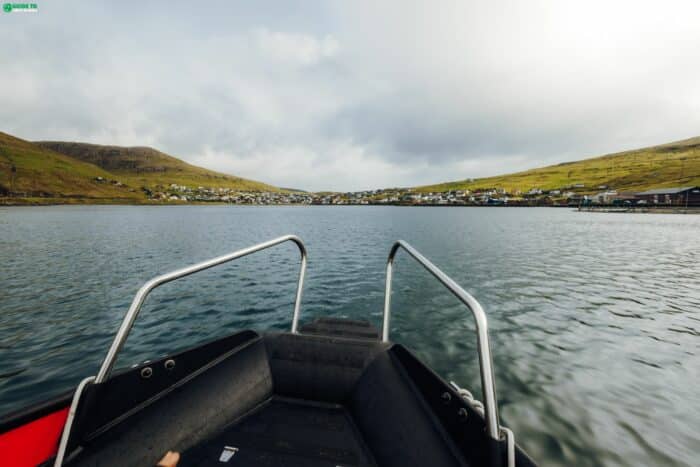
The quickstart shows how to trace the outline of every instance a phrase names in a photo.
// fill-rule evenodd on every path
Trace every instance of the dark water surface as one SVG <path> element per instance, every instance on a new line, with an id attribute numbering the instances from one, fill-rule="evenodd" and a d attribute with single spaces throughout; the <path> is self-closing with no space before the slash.
<path id="1" fill-rule="evenodd" d="M 310 254 L 301 321 L 324 314 L 369 319 L 380 325 L 385 259 L 393 239 L 405 238 L 481 301 L 489 316 L 502 422 L 514 430 L 517 440 L 541 465 L 658 465 L 697 466 L 700 449 L 700 216 L 580 213 L 564 209 L 347 207 L 89 207 L 0 208 L 0 413 L 66 390 L 84 377 L 95 373 L 138 286 L 155 275 L 287 233 L 298 234 L 306 241 Z M 286 245 L 162 287 L 153 293 L 137 322 L 119 361 L 122 367 L 246 327 L 287 329 L 290 323 L 299 260 L 293 245 Z M 480 393 L 473 327 L 466 310 L 402 252 L 396 265 L 392 337 L 416 350 L 440 374 Z"/>

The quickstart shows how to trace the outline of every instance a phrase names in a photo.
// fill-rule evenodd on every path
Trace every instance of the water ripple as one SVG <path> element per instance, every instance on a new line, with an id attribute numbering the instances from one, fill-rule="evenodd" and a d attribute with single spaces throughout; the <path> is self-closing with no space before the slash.
<path id="1" fill-rule="evenodd" d="M 518 442 L 543 465 L 568 466 L 698 465 L 700 398 L 696 389 L 700 374 L 700 250 L 698 240 L 700 216 L 586 214 L 556 209 L 315 207 L 300 209 L 277 207 L 68 207 L 0 209 L 0 412 L 62 392 L 96 370 L 137 288 L 157 274 L 290 232 L 305 239 L 310 253 L 301 319 L 332 315 L 381 321 L 384 264 L 390 244 L 399 237 L 408 240 L 480 300 L 489 314 L 492 344 L 503 422 L 515 431 Z M 152 358 L 246 327 L 281 330 L 290 328 L 299 256 L 290 244 L 164 286 L 150 296 L 118 361 L 121 367 Z M 460 304 L 402 252 L 397 256 L 391 337 L 410 346 L 442 375 L 480 392 L 479 374 L 472 318 Z"/>

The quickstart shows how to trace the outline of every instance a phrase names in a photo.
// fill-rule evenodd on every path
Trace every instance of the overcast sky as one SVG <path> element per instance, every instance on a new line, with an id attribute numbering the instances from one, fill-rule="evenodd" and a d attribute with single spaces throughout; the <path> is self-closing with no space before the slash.
<path id="1" fill-rule="evenodd" d="M 423 184 L 498 174 L 700 135 L 700 1 L 483 1 L 437 2 L 385 1 L 215 2 L 153 2 L 38 1 L 38 14 L 0 13 L 0 129 L 26 139 L 76 140 L 102 144 L 149 145 L 198 165 L 282 186 L 314 190 L 346 190 Z"/>

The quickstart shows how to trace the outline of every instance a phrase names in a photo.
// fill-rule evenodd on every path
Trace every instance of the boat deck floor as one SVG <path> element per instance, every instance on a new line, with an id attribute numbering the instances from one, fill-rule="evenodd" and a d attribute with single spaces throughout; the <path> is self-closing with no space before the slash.
<path id="1" fill-rule="evenodd" d="M 186 467 L 223 466 L 274 466 L 295 467 L 300 466 L 323 467 L 348 467 L 376 465 L 348 411 L 341 405 L 305 401 L 296 399 L 274 397 L 260 407 L 216 436 L 182 453 L 181 466 Z M 225 464 L 219 459 L 225 447 L 236 448 L 234 455 Z"/>

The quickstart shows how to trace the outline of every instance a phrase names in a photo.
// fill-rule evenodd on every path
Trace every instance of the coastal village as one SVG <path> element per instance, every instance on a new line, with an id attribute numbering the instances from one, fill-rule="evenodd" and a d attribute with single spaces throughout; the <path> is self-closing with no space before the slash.
<path id="1" fill-rule="evenodd" d="M 700 186 L 663 188 L 638 192 L 618 191 L 605 185 L 590 188 L 581 183 L 563 189 L 545 190 L 534 188 L 524 192 L 520 191 L 509 192 L 501 188 L 493 188 L 473 190 L 453 190 L 441 192 L 425 192 L 407 188 L 382 189 L 340 193 L 312 193 L 300 191 L 286 190 L 277 192 L 257 191 L 238 191 L 227 188 L 198 187 L 194 188 L 175 184 L 167 186 L 159 186 L 154 190 L 142 188 L 150 199 L 165 202 L 209 202 L 258 205 L 386 205 L 467 206 L 552 206 L 556 207 L 607 206 L 700 206 Z"/>

